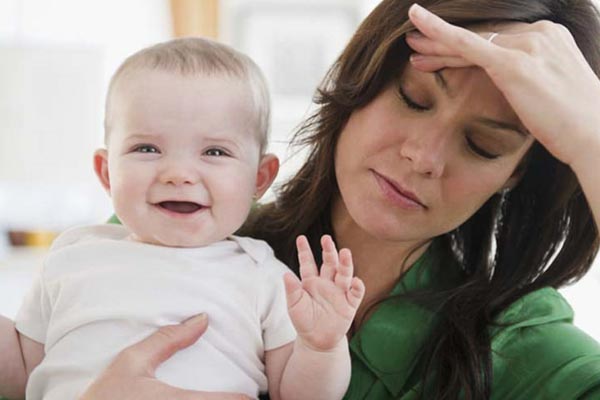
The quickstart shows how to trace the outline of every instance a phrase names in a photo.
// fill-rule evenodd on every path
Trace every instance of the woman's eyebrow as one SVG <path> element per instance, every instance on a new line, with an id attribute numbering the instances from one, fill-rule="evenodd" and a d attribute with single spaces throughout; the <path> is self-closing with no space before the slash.
<path id="1" fill-rule="evenodd" d="M 511 131 L 516 133 L 523 138 L 527 138 L 531 134 L 526 130 L 521 129 L 518 125 L 502 121 L 499 121 L 484 117 L 480 117 L 475 121 L 489 127 L 493 129 L 498 129 Z"/>
<path id="2" fill-rule="evenodd" d="M 448 85 L 446 80 L 442 74 L 441 70 L 438 70 L 434 72 L 434 74 L 436 82 L 440 88 L 446 92 L 450 91 L 449 90 Z"/>
<path id="3" fill-rule="evenodd" d="M 442 73 L 443 69 L 440 70 L 434 71 L 433 75 L 434 73 L 435 80 L 437 84 L 446 94 L 449 98 L 453 98 L 455 95 L 454 91 L 452 90 L 448 84 L 448 82 Z"/>

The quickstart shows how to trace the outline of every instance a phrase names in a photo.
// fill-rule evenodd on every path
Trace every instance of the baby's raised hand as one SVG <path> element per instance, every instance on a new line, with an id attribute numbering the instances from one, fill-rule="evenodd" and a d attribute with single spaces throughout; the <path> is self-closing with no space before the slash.
<path id="1" fill-rule="evenodd" d="M 299 336 L 304 342 L 315 350 L 326 351 L 334 348 L 348 331 L 365 293 L 364 283 L 358 278 L 353 276 L 353 266 L 352 257 L 349 249 L 343 249 L 338 252 L 332 238 L 328 235 L 324 235 L 321 239 L 323 262 L 319 273 L 312 251 L 305 236 L 299 236 L 296 242 L 300 267 L 301 282 L 293 273 L 287 273 L 284 277 L 289 315 Z"/>

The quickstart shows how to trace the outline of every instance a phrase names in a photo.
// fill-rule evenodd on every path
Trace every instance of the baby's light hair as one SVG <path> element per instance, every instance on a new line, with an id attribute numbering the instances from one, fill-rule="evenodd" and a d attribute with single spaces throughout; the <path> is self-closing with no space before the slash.
<path id="1" fill-rule="evenodd" d="M 143 49 L 128 57 L 120 66 L 111 78 L 106 99 L 105 110 L 104 129 L 105 133 L 104 140 L 108 143 L 111 127 L 111 97 L 114 93 L 119 82 L 131 73 L 140 70 L 154 70 L 177 73 L 183 76 L 224 74 L 232 76 L 246 82 L 251 91 L 254 109 L 256 114 L 256 133 L 259 141 L 261 154 L 266 150 L 270 127 L 270 98 L 265 78 L 260 69 L 250 57 L 228 46 L 209 39 L 197 37 L 186 37 L 172 40 L 154 45 Z"/>

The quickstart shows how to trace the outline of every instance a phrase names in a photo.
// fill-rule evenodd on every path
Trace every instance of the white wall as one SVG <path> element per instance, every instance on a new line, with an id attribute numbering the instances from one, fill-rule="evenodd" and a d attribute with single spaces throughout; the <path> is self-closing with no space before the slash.
<path id="1" fill-rule="evenodd" d="M 109 200 L 96 182 L 91 163 L 93 150 L 102 145 L 103 99 L 110 76 L 126 56 L 148 45 L 171 37 L 171 20 L 168 0 L 114 0 L 92 1 L 64 0 L 0 0 L 0 85 L 3 89 L 0 95 L 0 214 L 0 228 L 27 229 L 60 229 L 73 224 L 101 221 L 111 214 Z"/>
<path id="2" fill-rule="evenodd" d="M 0 229 L 7 226 L 16 229 L 62 229 L 67 226 L 102 220 L 110 213 L 110 203 L 98 185 L 91 166 L 92 151 L 102 144 L 103 99 L 110 76 L 126 56 L 148 45 L 171 38 L 171 19 L 168 0 L 114 0 L 92 1 L 64 0 L 0 0 L 0 87 L 12 89 L 0 93 L 0 169 L 0 211 L 0 221 Z M 273 125 L 270 151 L 276 152 L 283 161 L 278 183 L 297 169 L 300 159 L 288 160 L 287 147 L 290 134 L 305 114 L 310 104 L 312 92 L 359 22 L 365 3 L 358 0 L 261 0 L 222 0 L 222 41 L 251 54 L 265 70 L 273 92 Z"/>
<path id="3" fill-rule="evenodd" d="M 364 0 L 264 0 L 257 1 L 243 0 L 221 0 L 222 9 L 220 17 L 221 37 L 222 41 L 250 55 L 264 71 L 270 88 L 272 99 L 272 125 L 269 151 L 276 153 L 283 162 L 275 184 L 282 182 L 298 169 L 305 153 L 298 153 L 293 159 L 288 144 L 292 134 L 297 126 L 308 113 L 314 91 L 353 33 L 364 14 Z M 272 199 L 272 190 L 265 196 Z"/>

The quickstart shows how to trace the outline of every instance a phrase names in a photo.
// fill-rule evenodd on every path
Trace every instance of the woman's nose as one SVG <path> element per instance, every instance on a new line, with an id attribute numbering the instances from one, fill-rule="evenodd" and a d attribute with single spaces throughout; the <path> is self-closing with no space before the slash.
<path id="1" fill-rule="evenodd" d="M 409 161 L 414 171 L 425 176 L 433 178 L 439 178 L 443 175 L 446 166 L 449 142 L 448 141 L 448 135 L 441 132 L 417 132 L 412 134 L 403 142 L 400 153 L 403 158 Z"/>

